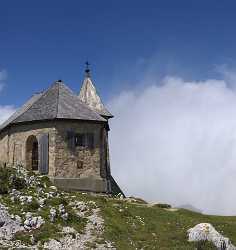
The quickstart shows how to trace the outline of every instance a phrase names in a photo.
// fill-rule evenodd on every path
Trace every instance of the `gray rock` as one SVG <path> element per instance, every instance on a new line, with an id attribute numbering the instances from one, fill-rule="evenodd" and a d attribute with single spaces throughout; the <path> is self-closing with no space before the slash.
<path id="1" fill-rule="evenodd" d="M 27 198 L 27 202 L 30 203 L 32 202 L 33 198 L 32 196 L 28 196 Z"/>
<path id="2" fill-rule="evenodd" d="M 32 217 L 32 213 L 31 212 L 27 212 L 25 216 L 26 218 L 27 219 L 31 219 Z"/>
<path id="3" fill-rule="evenodd" d="M 31 220 L 30 219 L 26 219 L 24 222 L 24 227 L 28 228 L 31 227 Z"/>
<path id="4" fill-rule="evenodd" d="M 15 218 L 15 220 L 21 224 L 22 224 L 22 220 L 20 216 L 16 215 Z"/>
<path id="5" fill-rule="evenodd" d="M 57 213 L 55 208 L 51 208 L 50 211 L 50 221 L 53 222 L 55 221 L 56 215 Z"/>
<path id="6" fill-rule="evenodd" d="M 39 218 L 37 219 L 37 223 L 36 228 L 38 228 L 42 226 L 45 222 L 43 218 L 40 216 L 36 218 Z"/>
<path id="7" fill-rule="evenodd" d="M 11 240 L 13 236 L 16 232 L 23 231 L 24 229 L 24 228 L 19 221 L 20 220 L 16 220 L 12 219 L 5 206 L 0 204 L 0 221 L 1 225 L 0 230 L 0 239 L 2 239 Z"/>
<path id="8" fill-rule="evenodd" d="M 65 212 L 65 208 L 63 204 L 60 204 L 59 207 L 59 212 L 60 214 L 64 214 Z"/>
<path id="9" fill-rule="evenodd" d="M 68 218 L 68 213 L 65 213 L 61 215 L 61 218 L 66 221 Z"/>
<path id="10" fill-rule="evenodd" d="M 40 206 L 40 207 L 44 207 L 46 199 L 47 198 L 40 198 L 39 197 L 38 202 Z"/>

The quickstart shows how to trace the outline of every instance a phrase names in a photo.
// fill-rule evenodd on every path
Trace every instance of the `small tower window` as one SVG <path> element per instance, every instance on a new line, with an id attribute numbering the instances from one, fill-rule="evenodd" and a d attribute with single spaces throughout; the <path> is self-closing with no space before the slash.
<path id="1" fill-rule="evenodd" d="M 75 138 L 76 138 L 75 134 L 73 130 L 69 130 L 68 132 L 67 130 L 67 135 L 68 145 L 69 149 L 73 151 L 75 148 Z"/>
<path id="2" fill-rule="evenodd" d="M 75 139 L 75 145 L 81 147 L 87 147 L 91 149 L 95 148 L 94 147 L 94 134 L 92 133 L 87 133 L 85 134 L 76 134 Z"/>
<path id="3" fill-rule="evenodd" d="M 94 147 L 94 134 L 90 133 L 88 133 L 87 136 L 87 146 L 91 149 L 95 148 Z"/>
<path id="4" fill-rule="evenodd" d="M 75 141 L 75 145 L 78 146 L 83 146 L 81 147 L 86 146 L 85 143 L 85 134 L 76 134 Z"/>

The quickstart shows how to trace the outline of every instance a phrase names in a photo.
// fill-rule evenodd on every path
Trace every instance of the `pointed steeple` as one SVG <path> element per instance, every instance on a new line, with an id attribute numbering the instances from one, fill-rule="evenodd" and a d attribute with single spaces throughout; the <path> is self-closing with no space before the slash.
<path id="1" fill-rule="evenodd" d="M 113 117 L 113 116 L 106 108 L 102 102 L 101 98 L 100 98 L 92 81 L 88 62 L 86 62 L 85 76 L 79 95 L 79 99 L 83 102 L 87 104 L 90 108 L 94 110 L 102 116 L 108 119 Z"/>

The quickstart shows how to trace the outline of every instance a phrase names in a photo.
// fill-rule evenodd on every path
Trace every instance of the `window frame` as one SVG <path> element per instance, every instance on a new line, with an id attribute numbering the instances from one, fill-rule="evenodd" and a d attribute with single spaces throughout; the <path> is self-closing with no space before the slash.
<path id="1" fill-rule="evenodd" d="M 81 147 L 85 148 L 94 149 L 95 145 L 95 138 L 94 133 L 88 132 L 90 133 L 76 133 L 75 136 L 75 146 L 77 147 Z"/>

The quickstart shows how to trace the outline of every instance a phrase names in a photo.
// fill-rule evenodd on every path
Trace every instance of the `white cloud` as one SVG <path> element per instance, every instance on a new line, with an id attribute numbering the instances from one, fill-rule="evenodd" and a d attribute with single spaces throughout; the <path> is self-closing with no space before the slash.
<path id="1" fill-rule="evenodd" d="M 191 204 L 207 213 L 226 214 L 236 214 L 236 103 L 236 93 L 228 87 L 225 80 L 208 80 L 201 82 L 187 82 L 177 77 L 165 77 L 160 85 L 154 85 L 155 79 L 150 80 L 150 84 L 144 83 L 145 89 L 125 91 L 112 100 L 109 105 L 115 117 L 111 122 L 111 164 L 113 174 L 126 194 L 142 197 L 151 201 L 165 202 L 175 205 Z"/>
<path id="2" fill-rule="evenodd" d="M 14 106 L 1 106 L 0 104 L 0 124 L 2 124 L 6 119 L 7 121 L 7 117 L 8 119 L 10 115 L 13 114 L 13 113 L 15 110 Z"/>
<path id="3" fill-rule="evenodd" d="M 5 106 L 0 104 L 0 124 L 4 122 L 15 110 L 14 106 L 10 105 Z M 3 71 L 0 71 L 0 94 L 5 84 L 5 82 L 7 78 L 7 72 L 5 70 L 1 70 Z M 0 98 L 0 102 L 1 104 L 1 100 Z"/>

